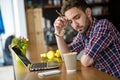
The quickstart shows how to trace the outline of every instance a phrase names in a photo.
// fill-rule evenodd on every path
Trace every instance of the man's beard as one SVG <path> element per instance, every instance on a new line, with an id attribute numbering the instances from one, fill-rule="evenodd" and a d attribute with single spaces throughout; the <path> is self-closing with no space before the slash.
<path id="1" fill-rule="evenodd" d="M 86 15 L 85 24 L 84 26 L 77 26 L 80 27 L 84 27 L 83 30 L 77 32 L 83 33 L 87 31 L 89 29 L 90 25 L 90 20 Z"/>
<path id="2" fill-rule="evenodd" d="M 85 25 L 85 30 L 86 32 L 89 28 L 91 23 L 89 18 L 87 17 L 89 16 L 86 16 Z"/>

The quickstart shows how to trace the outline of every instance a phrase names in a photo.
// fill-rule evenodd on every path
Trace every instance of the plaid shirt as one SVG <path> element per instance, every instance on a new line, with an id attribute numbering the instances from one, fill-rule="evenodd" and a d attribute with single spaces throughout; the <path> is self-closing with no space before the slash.
<path id="1" fill-rule="evenodd" d="M 109 20 L 104 19 L 98 20 L 94 18 L 94 20 L 92 26 L 91 25 L 87 32 L 82 34 L 78 33 L 74 40 L 73 41 L 69 46 L 69 48 L 71 51 L 75 51 L 79 53 L 82 49 L 85 49 L 85 53 L 83 53 L 89 56 L 94 59 L 94 63 L 93 65 L 98 69 L 111 75 L 115 77 L 120 78 L 120 34 L 116 29 L 113 24 L 108 21 Z"/>

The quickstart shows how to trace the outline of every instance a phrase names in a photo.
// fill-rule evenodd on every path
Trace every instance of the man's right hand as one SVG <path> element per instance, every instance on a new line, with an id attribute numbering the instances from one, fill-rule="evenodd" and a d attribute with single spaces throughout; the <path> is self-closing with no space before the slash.
<path id="1" fill-rule="evenodd" d="M 63 17 L 58 17 L 55 21 L 54 23 L 55 31 L 56 34 L 60 35 L 63 29 L 67 26 L 67 22 L 68 22 L 66 17 L 62 16 Z"/>

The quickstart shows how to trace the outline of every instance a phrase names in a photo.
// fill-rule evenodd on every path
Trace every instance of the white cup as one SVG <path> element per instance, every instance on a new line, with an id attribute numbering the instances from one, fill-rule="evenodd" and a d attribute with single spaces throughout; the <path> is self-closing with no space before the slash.
<path id="1" fill-rule="evenodd" d="M 76 60 L 77 56 L 77 54 L 76 56 L 77 52 L 70 52 L 68 53 L 64 53 L 63 56 L 65 64 L 65 65 L 67 72 L 72 72 L 76 71 L 76 67 L 77 59 Z"/>

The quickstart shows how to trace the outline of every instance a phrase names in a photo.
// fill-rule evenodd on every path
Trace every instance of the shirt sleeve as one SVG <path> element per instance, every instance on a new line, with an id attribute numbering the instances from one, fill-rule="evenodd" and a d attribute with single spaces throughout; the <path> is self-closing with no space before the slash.
<path id="1" fill-rule="evenodd" d="M 68 45 L 69 48 L 71 52 L 78 52 L 79 53 L 82 49 L 83 51 L 84 46 L 83 48 L 83 43 L 81 39 L 81 35 L 78 33 L 76 37 L 74 38 L 73 42 Z"/>
<path id="2" fill-rule="evenodd" d="M 112 37 L 109 29 L 108 26 L 102 25 L 98 25 L 100 26 L 97 26 L 93 32 L 93 36 L 92 37 L 89 41 L 88 44 L 85 49 L 85 54 L 89 56 L 95 60 L 95 58 L 96 60 L 98 56 L 99 58 L 99 53 L 100 53 L 105 49 L 108 47 L 112 40 Z"/>

